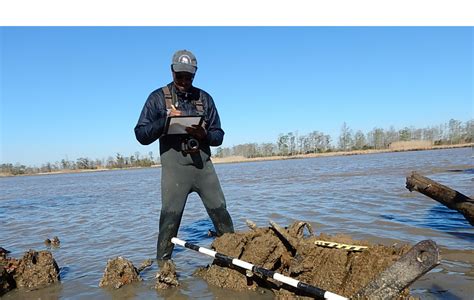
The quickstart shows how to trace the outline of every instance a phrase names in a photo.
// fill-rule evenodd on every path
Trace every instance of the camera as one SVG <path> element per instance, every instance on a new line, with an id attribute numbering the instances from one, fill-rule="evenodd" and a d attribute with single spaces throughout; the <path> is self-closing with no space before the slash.
<path id="1" fill-rule="evenodd" d="M 183 141 L 181 147 L 183 152 L 188 153 L 198 152 L 199 151 L 199 147 L 200 145 L 198 140 L 194 138 L 189 138 L 184 140 Z"/>

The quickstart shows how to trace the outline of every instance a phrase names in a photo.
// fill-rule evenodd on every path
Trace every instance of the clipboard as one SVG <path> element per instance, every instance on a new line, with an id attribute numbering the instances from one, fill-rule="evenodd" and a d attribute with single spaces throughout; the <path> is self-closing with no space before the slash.
<path id="1" fill-rule="evenodd" d="M 193 125 L 197 125 L 202 126 L 204 120 L 204 116 L 193 115 L 195 116 L 177 116 L 167 117 L 166 124 L 163 133 L 164 135 L 183 134 L 187 134 L 186 130 L 186 127 L 190 127 Z"/>

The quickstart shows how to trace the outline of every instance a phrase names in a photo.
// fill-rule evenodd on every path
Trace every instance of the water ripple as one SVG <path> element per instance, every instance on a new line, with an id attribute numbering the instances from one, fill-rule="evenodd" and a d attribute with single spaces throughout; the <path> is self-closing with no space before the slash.
<path id="1" fill-rule="evenodd" d="M 216 167 L 236 230 L 247 230 L 246 218 L 256 222 L 258 226 L 269 226 L 270 219 L 285 227 L 298 219 L 312 223 L 315 232 L 351 234 L 354 238 L 395 243 L 414 243 L 429 238 L 450 251 L 474 251 L 474 229 L 461 215 L 418 193 L 410 193 L 405 187 L 405 178 L 413 169 L 467 195 L 474 195 L 471 149 L 444 150 L 391 153 L 337 157 L 331 157 L 218 165 Z M 97 287 L 108 259 L 121 255 L 138 265 L 145 259 L 155 257 L 160 208 L 160 182 L 161 170 L 154 168 L 90 173 L 4 178 L 0 178 L 0 225 L 3 230 L 0 239 L 0 246 L 9 249 L 16 258 L 29 249 L 48 249 L 42 242 L 47 238 L 60 237 L 62 247 L 51 250 L 61 269 L 62 283 L 58 286 L 37 291 L 28 296 L 39 298 L 96 299 L 162 298 L 179 299 L 213 299 L 217 298 L 262 299 L 269 296 L 252 293 L 234 293 L 213 288 L 191 274 L 195 268 L 212 263 L 212 258 L 176 246 L 174 257 L 183 287 L 172 292 L 155 292 L 152 287 L 156 265 L 144 274 L 144 282 L 117 293 L 106 291 Z M 190 242 L 207 247 L 213 242 L 206 234 L 213 226 L 199 197 L 192 193 L 188 199 L 178 236 Z M 474 277 L 472 262 L 456 264 L 450 261 L 435 274 L 455 273 L 456 280 L 473 283 Z M 6 295 L 5 299 L 23 299 L 25 294 L 14 292 Z M 420 295 L 431 289 L 421 281 L 416 287 Z M 436 277 L 433 282 L 443 285 L 445 279 Z"/>

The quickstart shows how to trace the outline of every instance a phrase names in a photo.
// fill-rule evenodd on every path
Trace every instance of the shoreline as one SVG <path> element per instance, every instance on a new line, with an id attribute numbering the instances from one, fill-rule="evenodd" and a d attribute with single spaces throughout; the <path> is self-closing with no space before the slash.
<path id="1" fill-rule="evenodd" d="M 230 163 L 234 163 L 253 162 L 260 161 L 283 160 L 296 159 L 313 158 L 320 157 L 343 156 L 357 155 L 374 154 L 384 153 L 416 151 L 437 150 L 447 149 L 460 148 L 474 147 L 474 143 L 467 143 L 469 144 L 447 145 L 438 146 L 422 147 L 416 147 L 408 149 L 384 149 L 374 150 L 376 149 L 366 150 L 340 151 L 320 153 L 300 154 L 293 155 L 289 156 L 274 156 L 264 157 L 246 158 L 242 156 L 233 156 L 222 158 L 211 157 L 213 164 Z"/>
<path id="2" fill-rule="evenodd" d="M 446 145 L 423 147 L 417 147 L 405 149 L 381 149 L 342 151 L 338 151 L 321 153 L 299 154 L 283 156 L 273 156 L 249 158 L 241 156 L 232 156 L 221 158 L 211 156 L 211 161 L 215 164 L 243 163 L 250 162 L 268 161 L 281 160 L 300 159 L 322 157 L 342 156 L 374 154 L 398 152 L 420 151 L 449 149 L 460 148 L 474 147 L 474 143 L 470 143 L 466 144 Z M 0 173 L 0 178 L 23 176 L 55 175 L 60 174 L 70 174 L 90 172 L 95 172 L 110 171 L 135 169 L 154 168 L 161 168 L 161 164 L 157 164 L 149 167 L 110 168 L 71 170 L 65 170 L 50 172 L 43 172 L 31 174 L 23 174 L 15 175 Z"/>

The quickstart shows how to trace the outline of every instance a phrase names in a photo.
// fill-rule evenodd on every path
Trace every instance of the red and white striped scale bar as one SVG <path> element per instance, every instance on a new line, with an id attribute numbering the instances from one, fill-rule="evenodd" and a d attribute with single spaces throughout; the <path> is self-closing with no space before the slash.
<path id="1" fill-rule="evenodd" d="M 212 250 L 195 245 L 174 237 L 171 240 L 172 243 L 186 248 L 191 249 L 215 258 L 228 264 L 232 264 L 259 274 L 268 278 L 272 278 L 276 280 L 301 290 L 316 297 L 316 298 L 332 300 L 332 299 L 337 300 L 349 299 L 344 297 L 316 287 L 278 273 L 252 264 L 241 260 L 224 255 Z"/>

